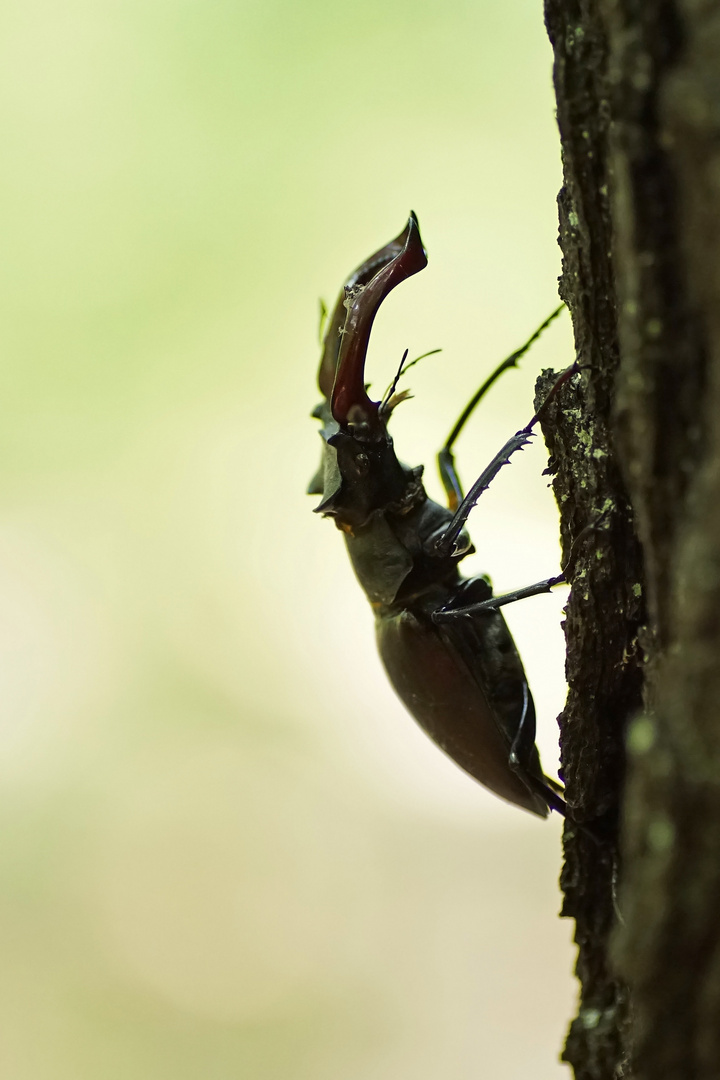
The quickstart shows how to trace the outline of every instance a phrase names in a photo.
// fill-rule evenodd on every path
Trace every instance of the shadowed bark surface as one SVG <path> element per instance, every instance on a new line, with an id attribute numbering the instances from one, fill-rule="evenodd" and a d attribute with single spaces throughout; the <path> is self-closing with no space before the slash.
<path id="1" fill-rule="evenodd" d="M 635 1076 L 640 1080 L 709 1080 L 720 1076 L 720 223 L 720 6 L 713 0 L 546 0 L 546 19 L 556 58 L 554 68 L 565 182 L 560 195 L 561 294 L 571 310 L 581 371 L 543 417 L 560 510 L 565 557 L 584 526 L 597 523 L 575 549 L 566 622 L 569 696 L 561 721 L 563 766 L 568 801 L 576 821 L 591 823 L 598 841 L 567 825 L 564 913 L 576 919 L 581 1003 L 564 1052 L 580 1080 Z M 624 795 L 626 737 L 630 748 L 621 855 L 617 843 L 618 811 Z M 538 385 L 539 400 L 552 382 L 549 374 Z"/>

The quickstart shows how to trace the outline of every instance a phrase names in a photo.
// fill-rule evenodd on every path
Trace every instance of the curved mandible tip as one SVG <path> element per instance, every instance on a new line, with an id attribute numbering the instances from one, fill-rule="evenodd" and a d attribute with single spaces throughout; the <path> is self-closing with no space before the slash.
<path id="1" fill-rule="evenodd" d="M 323 349 L 318 374 L 318 385 L 325 398 L 330 399 L 335 381 L 343 329 L 348 315 L 346 303 L 348 294 L 361 286 L 365 286 L 379 271 L 404 250 L 407 241 L 410 221 L 400 234 L 373 254 L 356 268 L 343 285 L 337 300 L 323 340 Z M 417 218 L 411 212 L 411 218 L 417 226 Z"/>
<path id="2" fill-rule="evenodd" d="M 370 400 L 365 389 L 365 364 L 371 329 L 381 303 L 395 286 L 426 267 L 428 259 L 422 241 L 416 216 L 412 212 L 404 232 L 381 252 L 388 253 L 395 245 L 395 253 L 381 265 L 363 287 L 348 294 L 345 304 L 348 310 L 343 328 L 331 401 L 332 416 L 341 426 L 349 423 L 351 410 L 356 418 L 371 423 L 377 417 L 379 404 Z"/>

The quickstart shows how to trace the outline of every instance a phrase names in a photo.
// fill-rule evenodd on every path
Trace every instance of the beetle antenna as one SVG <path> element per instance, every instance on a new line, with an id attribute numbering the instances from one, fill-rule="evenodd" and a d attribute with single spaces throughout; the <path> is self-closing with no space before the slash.
<path id="1" fill-rule="evenodd" d="M 380 408 L 382 413 L 392 411 L 389 407 L 396 390 L 400 378 L 412 367 L 424 358 L 442 352 L 441 347 L 428 351 L 420 355 L 410 362 L 406 364 L 406 359 L 410 350 L 406 349 L 402 357 L 397 371 L 383 398 Z"/>
<path id="2" fill-rule="evenodd" d="M 386 410 L 389 402 L 394 393 L 400 378 L 403 372 L 404 367 L 409 351 L 410 350 L 406 348 L 403 354 L 397 371 L 382 400 L 380 408 L 383 412 Z"/>
<path id="3" fill-rule="evenodd" d="M 442 348 L 435 348 L 437 349 L 430 350 L 420 355 L 406 365 L 401 364 L 401 366 L 395 381 L 397 384 L 398 379 L 408 371 L 412 367 L 425 358 L 442 352 Z M 405 358 L 407 355 L 407 351 L 406 349 Z"/>

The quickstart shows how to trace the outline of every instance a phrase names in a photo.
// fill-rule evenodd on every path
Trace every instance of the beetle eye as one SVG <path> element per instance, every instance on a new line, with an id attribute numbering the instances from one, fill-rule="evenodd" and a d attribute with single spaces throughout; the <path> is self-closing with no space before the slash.
<path id="1" fill-rule="evenodd" d="M 356 474 L 358 477 L 362 477 L 367 474 L 369 467 L 369 459 L 366 453 L 359 453 L 354 459 L 353 463 Z"/>

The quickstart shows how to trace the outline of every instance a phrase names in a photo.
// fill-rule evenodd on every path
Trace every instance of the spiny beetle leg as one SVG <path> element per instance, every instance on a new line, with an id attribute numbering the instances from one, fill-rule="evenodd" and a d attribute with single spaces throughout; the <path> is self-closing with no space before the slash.
<path id="1" fill-rule="evenodd" d="M 511 455 L 528 444 L 532 435 L 531 425 L 517 432 L 509 439 L 472 486 L 469 492 L 463 499 L 445 531 L 438 539 L 435 546 L 435 554 L 441 557 L 450 555 L 470 513 L 481 495 L 488 487 L 501 468 L 509 462 Z"/>
<path id="2" fill-rule="evenodd" d="M 541 406 L 528 424 L 509 439 L 476 481 L 461 502 L 444 532 L 436 541 L 434 547 L 434 554 L 439 557 L 447 557 L 451 555 L 458 537 L 480 496 L 488 487 L 503 465 L 508 464 L 512 455 L 529 443 L 534 427 L 539 421 L 543 411 L 566 381 L 578 371 L 576 362 L 560 375 Z"/>
<path id="3" fill-rule="evenodd" d="M 565 305 L 561 304 L 550 314 L 521 347 L 501 362 L 481 386 L 468 403 L 455 424 L 437 458 L 439 472 L 448 500 L 448 505 L 451 510 L 455 511 L 463 499 L 462 489 L 456 469 L 452 447 L 472 413 L 491 387 L 504 371 L 517 366 L 518 362 L 555 318 L 563 311 Z"/>
<path id="4" fill-rule="evenodd" d="M 565 573 L 562 573 L 529 586 L 464 607 L 447 610 L 442 608 L 432 613 L 432 620 L 436 623 L 450 620 L 456 617 L 479 614 L 496 610 L 501 607 L 519 600 L 549 592 L 558 585 L 567 583 Z"/>
<path id="5" fill-rule="evenodd" d="M 492 611 L 516 601 L 549 592 L 558 585 L 568 584 L 582 543 L 599 528 L 602 521 L 608 516 L 609 510 L 606 508 L 596 516 L 594 520 L 584 527 L 573 541 L 568 558 L 561 573 L 526 587 L 463 607 L 449 610 L 440 609 L 432 614 L 433 621 L 437 623 L 450 620 L 456 617 Z"/>

